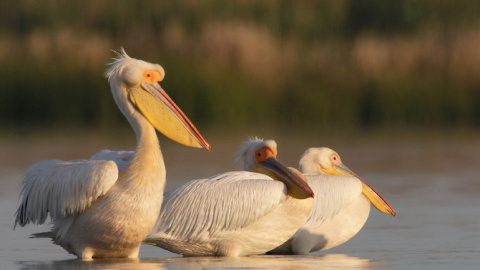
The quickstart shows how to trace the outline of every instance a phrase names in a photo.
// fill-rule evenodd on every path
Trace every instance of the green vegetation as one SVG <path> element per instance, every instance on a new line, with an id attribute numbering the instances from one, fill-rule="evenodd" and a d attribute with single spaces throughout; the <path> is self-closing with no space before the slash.
<path id="1" fill-rule="evenodd" d="M 110 50 L 122 47 L 133 57 L 159 63 L 167 70 L 162 86 L 198 127 L 241 129 L 249 125 L 283 128 L 292 124 L 298 127 L 309 125 L 320 128 L 351 129 L 418 127 L 478 128 L 480 122 L 480 1 L 425 1 L 339 0 L 317 1 L 223 1 L 219 0 L 201 1 L 45 1 L 25 0 L 13 1 L 0 0 L 0 101 L 0 125 L 6 128 L 23 128 L 65 126 L 106 129 L 126 125 L 111 97 L 103 72 L 109 59 L 115 55 Z"/>

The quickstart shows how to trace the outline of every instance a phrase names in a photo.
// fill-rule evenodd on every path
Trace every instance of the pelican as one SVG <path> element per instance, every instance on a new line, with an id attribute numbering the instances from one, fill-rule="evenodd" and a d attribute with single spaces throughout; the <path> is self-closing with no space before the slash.
<path id="1" fill-rule="evenodd" d="M 303 155 L 299 163 L 302 172 L 316 195 L 311 212 L 307 220 L 294 236 L 282 245 L 267 253 L 270 254 L 307 254 L 314 251 L 330 249 L 347 241 L 357 234 L 364 225 L 370 213 L 370 205 L 373 204 L 379 211 L 395 216 L 396 212 L 393 209 L 381 195 L 343 164 L 339 155 L 330 148 L 323 147 L 321 148 L 310 148 Z"/>
<path id="2" fill-rule="evenodd" d="M 137 141 L 135 152 L 124 152 L 102 151 L 89 160 L 62 161 L 58 160 L 45 160 L 31 166 L 26 173 L 22 183 L 23 187 L 20 194 L 22 198 L 16 214 L 15 225 L 43 224 L 49 215 L 53 223 L 52 231 L 34 235 L 34 237 L 50 237 L 56 243 L 72 254 L 84 259 L 100 257 L 120 257 L 137 258 L 142 241 L 148 234 L 156 222 L 161 206 L 166 177 L 164 161 L 155 129 L 172 139 L 187 146 L 209 149 L 211 148 L 189 120 L 158 84 L 165 76 L 164 69 L 159 65 L 131 58 L 122 49 L 105 73 L 106 77 L 109 81 L 112 94 L 120 110 L 134 129 Z"/>
<path id="3" fill-rule="evenodd" d="M 276 159 L 277 147 L 275 141 L 265 141 L 248 148 L 246 143 L 239 150 L 239 159 L 245 160 L 246 166 L 254 172 L 238 171 L 228 172 L 204 179 L 190 181 L 166 193 L 159 218 L 156 225 L 144 243 L 154 245 L 185 256 L 228 256 L 233 257 L 260 254 L 275 248 L 289 239 L 300 227 L 305 221 L 311 210 L 313 193 L 299 172 L 285 167 Z"/>

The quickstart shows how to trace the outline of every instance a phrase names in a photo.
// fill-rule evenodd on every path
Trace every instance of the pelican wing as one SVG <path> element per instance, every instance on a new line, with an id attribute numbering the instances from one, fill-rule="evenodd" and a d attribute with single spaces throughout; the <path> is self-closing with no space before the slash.
<path id="1" fill-rule="evenodd" d="M 286 199 L 286 188 L 284 184 L 262 174 L 247 172 L 227 172 L 211 178 L 191 181 L 172 190 L 165 194 L 161 212 L 157 224 L 151 233 L 149 238 L 154 238 L 167 236 L 179 239 L 198 239 L 204 236 L 218 232 L 236 230 L 246 226 L 275 209 Z"/>
<path id="2" fill-rule="evenodd" d="M 123 169 L 126 165 L 128 165 L 134 155 L 135 151 L 116 151 L 106 150 L 102 150 L 97 153 L 91 156 L 89 160 L 109 160 L 114 161 L 117 165 L 119 170 Z"/>
<path id="3" fill-rule="evenodd" d="M 68 162 L 57 160 L 46 160 L 31 166 L 25 175 L 21 192 L 22 200 L 16 214 L 15 227 L 18 223 L 22 227 L 29 223 L 43 224 L 50 213 L 50 219 L 55 220 L 59 218 L 80 213 L 86 209 L 100 196 L 104 195 L 118 179 L 118 168 L 114 161 L 96 160 L 73 160 Z"/>
<path id="4" fill-rule="evenodd" d="M 311 212 L 304 226 L 308 226 L 310 224 L 315 224 L 315 226 L 334 216 L 346 206 L 356 200 L 362 195 L 362 183 L 359 179 L 352 177 L 329 175 L 305 175 L 306 180 L 314 192 L 315 196 Z"/>

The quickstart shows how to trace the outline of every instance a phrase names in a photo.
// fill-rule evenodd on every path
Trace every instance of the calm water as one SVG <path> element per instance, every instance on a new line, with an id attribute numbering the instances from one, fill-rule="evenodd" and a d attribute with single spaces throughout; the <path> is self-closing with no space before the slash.
<path id="1" fill-rule="evenodd" d="M 71 139 L 47 138 L 41 139 L 0 139 L 1 152 L 0 159 L 0 269 L 223 269 L 427 269 L 478 269 L 480 262 L 480 165 L 480 139 L 459 137 L 438 139 L 420 138 L 399 139 L 393 140 L 368 138 L 353 142 L 343 139 L 325 139 L 325 144 L 311 139 L 297 138 L 295 144 L 288 138 L 276 138 L 279 145 L 279 159 L 289 165 L 296 165 L 299 156 L 309 146 L 330 146 L 338 151 L 346 164 L 380 192 L 398 212 L 396 217 L 385 215 L 373 208 L 367 223 L 357 236 L 337 248 L 304 256 L 258 256 L 231 259 L 219 258 L 184 258 L 155 247 L 143 246 L 138 260 L 108 260 L 80 261 L 46 239 L 30 239 L 29 234 L 47 230 L 49 226 L 29 226 L 13 230 L 14 215 L 22 174 L 29 164 L 48 158 L 68 159 L 73 158 L 85 158 L 103 148 L 116 149 L 131 149 L 133 141 L 113 141 L 91 138 Z M 231 163 L 232 155 L 242 138 L 236 138 L 231 141 L 209 139 L 213 149 L 211 153 L 176 145 L 161 138 L 167 169 L 167 189 L 186 180 L 208 176 L 228 170 L 237 170 L 239 166 Z"/>

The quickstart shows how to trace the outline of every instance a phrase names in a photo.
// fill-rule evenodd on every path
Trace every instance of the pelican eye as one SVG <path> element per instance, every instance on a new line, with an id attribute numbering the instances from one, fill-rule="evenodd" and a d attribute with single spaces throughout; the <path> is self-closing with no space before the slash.
<path id="1" fill-rule="evenodd" d="M 264 161 L 263 155 L 264 156 L 262 151 L 261 150 L 257 150 L 256 152 L 255 150 L 255 157 L 257 161 L 257 162 Z"/>
<path id="2" fill-rule="evenodd" d="M 332 155 L 331 158 L 332 163 L 338 165 L 342 164 L 342 162 L 339 156 L 337 155 Z"/>
<path id="3" fill-rule="evenodd" d="M 143 81 L 147 83 L 152 84 L 158 81 L 161 81 L 162 77 L 160 73 L 156 71 L 148 70 L 143 72 Z"/>

